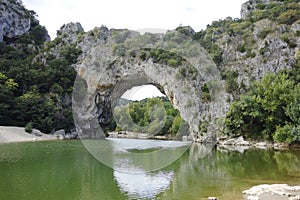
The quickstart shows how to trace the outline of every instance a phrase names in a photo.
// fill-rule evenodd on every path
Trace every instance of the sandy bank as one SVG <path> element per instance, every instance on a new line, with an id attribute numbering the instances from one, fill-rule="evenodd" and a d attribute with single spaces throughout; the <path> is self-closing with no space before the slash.
<path id="1" fill-rule="evenodd" d="M 21 127 L 2 126 L 0 126 L 0 143 L 19 142 L 33 141 L 50 140 L 56 140 L 57 138 L 57 137 L 52 135 L 42 134 L 41 136 L 37 136 L 29 134 L 30 133 L 25 132 L 25 129 Z"/>

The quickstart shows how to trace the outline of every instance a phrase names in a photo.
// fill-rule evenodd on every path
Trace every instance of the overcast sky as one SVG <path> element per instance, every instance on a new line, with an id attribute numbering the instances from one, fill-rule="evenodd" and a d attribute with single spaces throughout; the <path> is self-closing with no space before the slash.
<path id="1" fill-rule="evenodd" d="M 52 40 L 56 37 L 56 32 L 63 24 L 71 22 L 80 22 L 83 27 L 86 31 L 90 30 L 97 26 L 105 25 L 109 28 L 127 28 L 132 30 L 147 28 L 174 29 L 180 25 L 189 25 L 197 31 L 203 29 L 214 20 L 223 19 L 229 16 L 234 17 L 240 17 L 240 12 L 241 4 L 247 0 L 146 0 L 71 0 L 23 0 L 23 3 L 27 9 L 36 11 L 41 24 L 45 26 L 49 32 Z"/>

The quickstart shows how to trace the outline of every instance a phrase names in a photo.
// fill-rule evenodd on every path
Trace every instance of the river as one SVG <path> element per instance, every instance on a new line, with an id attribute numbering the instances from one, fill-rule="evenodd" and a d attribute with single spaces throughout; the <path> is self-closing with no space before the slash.
<path id="1" fill-rule="evenodd" d="M 291 185 L 300 185 L 300 150 L 287 150 L 283 151 L 271 150 L 249 149 L 244 152 L 224 150 L 198 144 L 193 144 L 186 149 L 186 144 L 175 143 L 171 145 L 172 152 L 163 152 L 161 146 L 166 145 L 166 141 L 114 139 L 109 142 L 117 145 L 112 149 L 113 154 L 109 162 L 101 158 L 104 152 L 98 152 L 100 157 L 95 154 L 80 141 L 52 141 L 0 144 L 0 199 L 7 200 L 46 200 L 67 199 L 74 200 L 113 200 L 134 199 L 193 200 L 206 199 L 210 196 L 215 196 L 222 200 L 243 199 L 242 191 L 258 184 L 287 183 Z M 135 155 L 145 155 L 158 152 L 151 160 L 147 160 L 145 156 L 137 162 L 130 163 L 125 155 L 129 153 Z M 162 169 L 158 168 L 156 158 L 164 165 Z M 169 161 L 164 162 L 167 158 L 175 159 L 174 163 Z M 179 153 L 173 158 L 171 154 L 173 151 Z M 126 154 L 122 149 L 130 146 Z M 171 156 L 166 157 L 167 153 Z M 119 146 L 118 150 L 114 149 Z"/>

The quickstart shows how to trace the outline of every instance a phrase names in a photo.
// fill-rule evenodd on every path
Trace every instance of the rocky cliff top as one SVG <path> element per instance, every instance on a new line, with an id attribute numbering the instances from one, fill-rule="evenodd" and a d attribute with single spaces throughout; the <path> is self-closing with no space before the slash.
<path id="1" fill-rule="evenodd" d="M 28 32 L 31 26 L 32 19 L 31 14 L 35 14 L 34 13 L 33 11 L 29 11 L 25 9 L 20 0 L 2 0 L 0 3 L 0 42 L 4 41 L 3 40 L 3 37 L 6 37 L 11 38 L 17 36 L 22 35 L 27 32 Z"/>

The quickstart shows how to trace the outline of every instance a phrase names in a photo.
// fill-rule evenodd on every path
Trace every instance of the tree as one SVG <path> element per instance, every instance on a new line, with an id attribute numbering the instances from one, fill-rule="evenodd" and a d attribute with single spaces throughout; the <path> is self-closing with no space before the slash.
<path id="1" fill-rule="evenodd" d="M 14 80 L 8 77 L 0 72 L 0 116 L 0 124 L 2 124 L 2 125 L 7 123 L 9 124 L 11 123 L 9 119 L 11 118 L 12 112 L 11 112 L 13 108 L 14 104 L 14 100 L 13 95 L 14 97 L 14 91 L 18 88 L 18 84 L 14 82 Z"/>
<path id="2" fill-rule="evenodd" d="M 287 142 L 292 142 L 296 140 L 287 139 L 286 132 L 291 129 L 295 130 L 296 126 L 289 126 L 292 124 L 298 124 L 300 114 L 299 109 L 299 86 L 294 89 L 296 84 L 294 79 L 285 72 L 284 71 L 276 74 L 269 74 L 263 77 L 262 81 L 256 81 L 251 87 L 248 93 L 242 95 L 240 99 L 232 104 L 228 113 L 227 114 L 225 122 L 226 129 L 225 129 L 228 134 L 239 135 L 243 135 L 250 138 L 259 139 L 266 139 L 272 141 L 274 141 L 274 135 L 277 135 L 275 139 L 282 141 L 285 137 Z"/>

